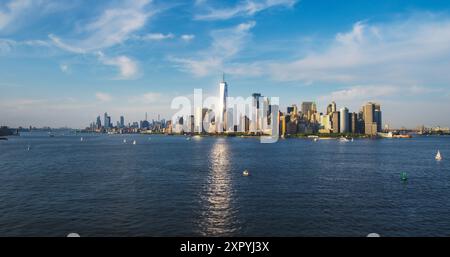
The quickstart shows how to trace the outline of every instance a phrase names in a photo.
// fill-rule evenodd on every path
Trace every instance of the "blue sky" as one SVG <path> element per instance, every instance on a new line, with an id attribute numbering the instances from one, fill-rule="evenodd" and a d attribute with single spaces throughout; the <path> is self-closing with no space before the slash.
<path id="1" fill-rule="evenodd" d="M 363 103 L 370 100 L 382 103 L 384 122 L 394 127 L 413 127 L 423 124 L 430 126 L 450 126 L 450 9 L 450 1 L 413 0 L 409 1 L 325 0 L 168 1 L 146 0 L 99 1 L 77 0 L 5 0 L 0 2 L 0 124 L 12 126 L 57 126 L 84 127 L 105 111 L 109 112 L 115 122 L 120 115 L 125 115 L 127 122 L 143 119 L 146 111 L 152 119 L 159 115 L 169 118 L 176 111 L 170 109 L 170 102 L 175 96 L 192 95 L 194 88 L 202 88 L 207 95 L 215 95 L 222 72 L 227 74 L 230 96 L 248 96 L 254 92 L 280 97 L 282 107 L 307 101 L 316 101 L 322 112 L 330 101 L 336 101 L 339 108 L 345 106 L 356 112 Z"/>

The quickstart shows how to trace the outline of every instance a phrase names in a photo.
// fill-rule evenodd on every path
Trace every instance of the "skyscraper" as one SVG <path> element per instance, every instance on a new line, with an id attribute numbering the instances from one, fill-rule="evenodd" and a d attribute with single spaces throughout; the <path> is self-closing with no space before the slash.
<path id="1" fill-rule="evenodd" d="M 96 122 L 96 128 L 99 129 L 100 129 L 102 125 L 101 124 L 101 118 L 102 117 L 98 116 Z"/>
<path id="2" fill-rule="evenodd" d="M 105 129 L 111 128 L 112 127 L 111 124 L 111 118 L 105 111 L 104 116 L 104 125 Z"/>
<path id="3" fill-rule="evenodd" d="M 260 120 L 261 119 L 260 114 L 260 102 L 261 94 L 259 93 L 253 93 L 252 96 L 252 118 L 251 116 L 252 128 L 253 132 L 257 132 L 261 129 L 261 125 Z"/>
<path id="4" fill-rule="evenodd" d="M 217 128 L 219 133 L 224 131 L 227 127 L 226 121 L 227 117 L 226 116 L 227 108 L 227 104 L 226 100 L 228 96 L 228 86 L 226 82 L 225 81 L 225 75 L 223 74 L 222 80 L 223 81 L 219 83 L 219 95 L 218 114 L 218 118 L 217 123 L 218 121 L 218 126 Z"/>
<path id="5" fill-rule="evenodd" d="M 340 129 L 340 113 L 338 112 L 333 112 L 332 115 L 331 119 L 332 123 L 332 127 L 333 133 L 339 133 Z"/>
<path id="6" fill-rule="evenodd" d="M 339 129 L 340 133 L 348 133 L 349 131 L 349 110 L 345 107 L 340 109 L 340 127 Z"/>
<path id="7" fill-rule="evenodd" d="M 379 133 L 381 130 L 382 122 L 381 109 L 380 105 L 370 102 L 363 106 L 363 116 L 364 122 L 365 134 L 370 135 L 376 135 L 378 131 Z"/>
<path id="8" fill-rule="evenodd" d="M 126 127 L 125 126 L 124 116 L 120 116 L 120 127 L 122 128 Z"/>

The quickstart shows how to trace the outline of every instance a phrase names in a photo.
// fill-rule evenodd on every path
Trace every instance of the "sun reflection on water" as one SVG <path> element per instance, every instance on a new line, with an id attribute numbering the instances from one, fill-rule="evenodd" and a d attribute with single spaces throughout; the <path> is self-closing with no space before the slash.
<path id="1" fill-rule="evenodd" d="M 231 157 L 229 153 L 229 147 L 226 140 L 218 139 L 212 148 L 209 156 L 210 162 L 209 176 L 207 180 L 206 189 L 202 198 L 204 209 L 201 215 L 201 233 L 206 236 L 223 236 L 232 235 L 232 233 L 236 231 L 235 218 L 236 210 L 234 210 L 232 202 L 233 196 L 231 173 Z"/>

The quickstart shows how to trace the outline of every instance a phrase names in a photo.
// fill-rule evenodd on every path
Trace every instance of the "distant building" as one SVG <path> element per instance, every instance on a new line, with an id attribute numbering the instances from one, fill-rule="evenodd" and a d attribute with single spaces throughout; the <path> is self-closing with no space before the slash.
<path id="1" fill-rule="evenodd" d="M 218 127 L 217 128 L 219 133 L 225 131 L 226 131 L 227 127 L 227 114 L 226 116 L 227 108 L 227 100 L 226 102 L 228 95 L 228 87 L 223 74 L 222 82 L 219 83 L 219 99 L 218 110 L 217 119 L 216 119 Z"/>
<path id="2" fill-rule="evenodd" d="M 337 111 L 333 112 L 331 117 L 332 129 L 333 133 L 339 133 L 340 131 L 340 116 L 339 112 L 335 112 Z"/>
<path id="3" fill-rule="evenodd" d="M 340 109 L 340 119 L 339 124 L 340 122 L 339 132 L 342 133 L 348 133 L 349 131 L 349 110 L 345 107 Z"/>
<path id="4" fill-rule="evenodd" d="M 123 128 L 125 127 L 125 123 L 124 116 L 120 116 L 120 127 Z"/>
<path id="5" fill-rule="evenodd" d="M 364 133 L 368 135 L 377 135 L 377 132 L 381 132 L 382 124 L 381 108 L 379 104 L 374 104 L 376 103 L 369 102 L 363 106 L 363 111 L 364 129 Z"/>

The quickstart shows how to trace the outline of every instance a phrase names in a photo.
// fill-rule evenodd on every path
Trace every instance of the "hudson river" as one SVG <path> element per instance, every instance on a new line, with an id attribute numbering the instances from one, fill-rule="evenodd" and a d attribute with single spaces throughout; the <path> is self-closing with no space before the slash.
<path id="1" fill-rule="evenodd" d="M 182 136 L 114 135 L 56 135 L 52 137 L 42 133 L 23 134 L 19 137 L 10 137 L 8 141 L 0 141 L 0 236 L 65 236 L 73 231 L 83 236 L 365 236 L 370 233 L 377 233 L 383 236 L 450 236 L 450 137 L 417 137 L 410 139 L 357 140 L 345 143 L 334 140 L 285 139 L 273 144 L 260 144 L 258 138 L 195 137 L 189 140 Z M 439 162 L 434 158 L 439 148 L 444 159 Z M 407 172 L 407 182 L 401 180 L 401 172 Z M 250 177 L 241 175 L 244 169 L 249 169 Z"/>

